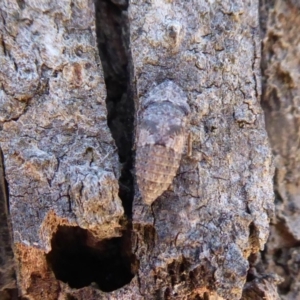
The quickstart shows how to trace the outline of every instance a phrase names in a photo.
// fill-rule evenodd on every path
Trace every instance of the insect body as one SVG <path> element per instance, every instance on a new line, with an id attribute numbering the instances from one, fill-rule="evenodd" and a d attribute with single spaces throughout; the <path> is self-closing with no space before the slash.
<path id="1" fill-rule="evenodd" d="M 170 185 L 178 169 L 186 141 L 187 133 L 187 126 L 190 109 L 184 92 L 176 84 L 171 81 L 165 81 L 153 89 L 146 98 L 142 101 L 137 123 L 136 152 L 136 172 L 137 182 L 143 201 L 150 206 Z"/>

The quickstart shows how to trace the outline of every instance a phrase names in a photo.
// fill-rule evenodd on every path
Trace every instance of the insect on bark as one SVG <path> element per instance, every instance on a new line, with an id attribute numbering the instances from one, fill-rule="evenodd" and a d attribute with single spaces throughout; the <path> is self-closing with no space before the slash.
<path id="1" fill-rule="evenodd" d="M 141 107 L 138 116 L 137 124 L 136 147 L 136 165 L 135 163 L 137 183 L 143 200 L 146 204 L 150 205 L 169 187 L 173 180 L 179 167 L 187 136 L 187 128 L 190 111 L 186 96 L 182 89 L 173 82 L 168 80 L 160 84 L 151 90 L 148 95 L 141 103 Z"/>

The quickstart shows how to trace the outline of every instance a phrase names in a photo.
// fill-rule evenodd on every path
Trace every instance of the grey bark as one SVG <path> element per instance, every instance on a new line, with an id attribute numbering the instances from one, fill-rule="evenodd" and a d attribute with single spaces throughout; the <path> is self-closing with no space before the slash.
<path id="1" fill-rule="evenodd" d="M 95 7 L 92 1 L 1 1 L 1 52 L 0 145 L 3 151 L 6 177 L 9 189 L 10 215 L 13 227 L 13 239 L 20 295 L 31 299 L 240 299 L 245 288 L 243 298 L 254 298 L 246 292 L 255 283 L 258 291 L 264 282 L 268 282 L 265 289 L 268 299 L 276 299 L 276 277 L 256 275 L 256 280 L 245 286 L 249 266 L 249 258 L 263 249 L 268 237 L 270 219 L 273 213 L 272 159 L 260 103 L 260 49 L 258 1 L 130 1 L 128 9 L 125 1 L 97 1 Z M 169 79 L 183 89 L 192 110 L 187 129 L 190 143 L 183 152 L 181 164 L 172 184 L 151 206 L 144 203 L 137 185 L 133 185 L 132 142 L 134 121 L 142 108 L 140 104 L 155 86 Z M 77 275 L 76 264 L 87 258 L 100 269 L 83 284 L 64 274 L 65 269 L 70 267 Z M 66 262 L 68 256 L 75 257 L 73 267 Z M 89 253 L 89 258 L 81 257 L 81 253 Z"/>
<path id="2" fill-rule="evenodd" d="M 144 205 L 139 197 L 135 198 L 133 209 L 133 224 L 136 237 L 136 253 L 140 263 L 138 274 L 141 294 L 161 298 L 181 298 L 198 292 L 203 295 L 207 291 L 215 291 L 225 299 L 240 299 L 248 268 L 248 256 L 262 249 L 268 236 L 268 225 L 273 207 L 272 172 L 270 151 L 264 125 L 263 114 L 259 104 L 260 90 L 260 77 L 259 73 L 260 57 L 258 13 L 258 2 L 245 1 L 208 3 L 200 1 L 184 2 L 180 1 L 150 2 L 131 1 L 129 15 L 131 38 L 130 43 L 132 52 L 137 104 L 155 84 L 171 79 L 186 92 L 192 112 L 190 130 L 193 142 L 192 155 L 184 157 L 172 187 L 150 207 Z"/>
<path id="3" fill-rule="evenodd" d="M 39 289 L 38 285 L 31 287 L 34 283 L 30 273 L 40 274 L 41 270 L 35 270 L 33 266 L 26 266 L 22 256 L 32 252 L 31 247 L 39 249 L 41 255 L 51 250 L 51 238 L 61 225 L 78 226 L 89 231 L 94 238 L 102 239 L 120 236 L 120 224 L 124 211 L 118 193 L 118 185 L 119 169 L 116 149 L 107 125 L 105 100 L 106 94 L 103 75 L 98 54 L 95 30 L 94 6 L 92 1 L 62 2 L 58 3 L 33 1 L 25 2 L 10 1 L 2 3 L 1 31 L 2 35 L 1 60 L 1 115 L 2 127 L 0 138 L 9 189 L 10 213 L 12 221 L 15 252 L 19 265 L 19 284 L 23 295 L 27 294 L 26 290 Z M 24 275 L 26 267 L 33 269 Z"/>

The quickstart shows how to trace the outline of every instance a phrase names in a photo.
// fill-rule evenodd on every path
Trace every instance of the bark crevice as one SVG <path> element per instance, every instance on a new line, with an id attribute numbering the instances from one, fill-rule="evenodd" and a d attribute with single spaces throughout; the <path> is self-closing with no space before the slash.
<path id="1" fill-rule="evenodd" d="M 14 265 L 12 245 L 12 237 L 11 226 L 9 218 L 8 186 L 7 182 L 5 178 L 5 171 L 3 161 L 3 154 L 0 148 L 0 213 L 0 251 L 0 299 L 7 299 L 4 297 L 11 297 L 11 299 L 15 299 L 17 293 L 16 284 L 16 277 Z"/>
<path id="2" fill-rule="evenodd" d="M 132 205 L 134 193 L 134 183 L 132 174 L 133 158 L 132 152 L 133 144 L 134 120 L 134 103 L 129 91 L 129 80 L 130 80 L 128 68 L 128 30 L 127 5 L 121 1 L 119 5 L 106 0 L 99 0 L 95 2 L 96 10 L 96 29 L 99 52 L 104 74 L 107 93 L 106 103 L 107 105 L 107 122 L 118 150 L 119 160 L 122 166 L 119 181 L 119 195 L 122 201 L 126 216 L 131 219 L 132 211 Z"/>

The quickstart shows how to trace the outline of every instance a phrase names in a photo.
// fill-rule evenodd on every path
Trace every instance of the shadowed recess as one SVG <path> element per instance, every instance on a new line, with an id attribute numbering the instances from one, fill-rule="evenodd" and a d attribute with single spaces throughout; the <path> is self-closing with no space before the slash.
<path id="1" fill-rule="evenodd" d="M 105 292 L 111 292 L 129 283 L 134 276 L 131 272 L 131 265 L 134 261 L 134 257 L 127 251 L 128 247 L 127 243 L 130 241 L 126 235 L 119 238 L 106 239 L 98 242 L 88 231 L 78 227 L 60 226 L 52 239 L 51 244 L 52 250 L 46 256 L 47 262 L 52 269 L 57 279 L 67 283 L 72 288 L 82 288 L 91 284 L 96 287 Z"/>
<path id="2" fill-rule="evenodd" d="M 5 178 L 4 161 L 3 153 L 0 147 L 0 300 L 4 300 L 17 299 L 16 276 L 14 268 L 13 254 L 12 245 L 12 230 L 9 218 L 8 185 Z"/>
<path id="3" fill-rule="evenodd" d="M 133 164 L 132 152 L 133 144 L 134 120 L 134 103 L 129 91 L 129 83 L 130 79 L 128 67 L 128 45 L 129 35 L 128 30 L 127 1 L 123 0 L 99 0 L 95 1 L 96 17 L 96 30 L 99 53 L 103 70 L 107 94 L 106 102 L 107 110 L 107 123 L 112 135 L 118 149 L 119 160 L 122 165 L 121 175 L 119 179 L 119 195 L 122 201 L 126 216 L 131 219 L 132 211 L 132 205 L 134 194 L 134 182 L 131 172 Z"/>

